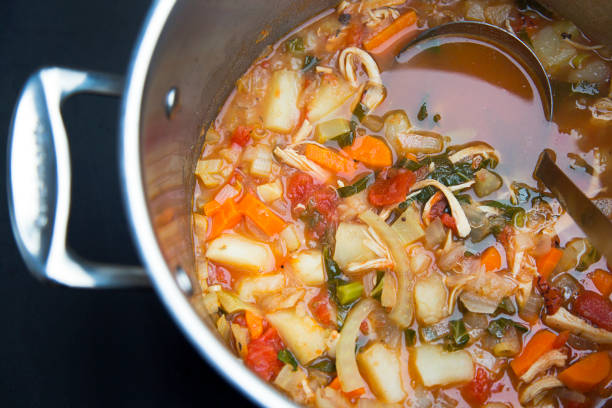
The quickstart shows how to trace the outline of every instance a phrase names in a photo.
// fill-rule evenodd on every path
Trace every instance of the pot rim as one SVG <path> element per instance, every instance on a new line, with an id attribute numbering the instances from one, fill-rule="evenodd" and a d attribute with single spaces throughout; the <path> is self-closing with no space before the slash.
<path id="1" fill-rule="evenodd" d="M 271 386 L 260 379 L 245 366 L 242 361 L 230 352 L 202 321 L 178 286 L 162 255 L 161 249 L 158 244 L 150 218 L 144 189 L 140 153 L 140 123 L 143 93 L 150 63 L 158 41 L 177 0 L 156 0 L 151 6 L 134 48 L 127 73 L 125 91 L 122 102 L 120 117 L 119 143 L 120 173 L 123 199 L 134 242 L 155 290 L 177 325 L 202 357 L 231 384 L 238 389 L 253 402 L 261 406 L 286 407 L 295 407 L 296 405 Z"/>

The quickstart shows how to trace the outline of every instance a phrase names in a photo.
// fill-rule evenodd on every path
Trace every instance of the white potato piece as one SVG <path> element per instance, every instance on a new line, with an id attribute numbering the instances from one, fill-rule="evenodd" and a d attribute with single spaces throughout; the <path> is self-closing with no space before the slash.
<path id="1" fill-rule="evenodd" d="M 290 264 L 295 275 L 301 282 L 307 285 L 320 285 L 326 282 L 321 250 L 316 249 L 303 251 L 290 258 Z"/>
<path id="2" fill-rule="evenodd" d="M 416 316 L 419 322 L 426 325 L 430 325 L 438 322 L 447 316 L 447 290 L 441 278 L 438 274 L 432 274 L 417 281 L 414 290 L 414 295 L 416 310 Z"/>
<path id="3" fill-rule="evenodd" d="M 402 385 L 399 354 L 395 351 L 390 349 L 381 343 L 374 343 L 363 352 L 357 355 L 357 360 L 361 373 L 376 396 L 386 402 L 394 403 L 403 400 L 406 394 Z"/>
<path id="4" fill-rule="evenodd" d="M 239 298 L 245 302 L 255 302 L 255 298 L 260 295 L 273 293 L 281 290 L 285 285 L 285 276 L 279 273 L 279 274 L 268 275 L 252 277 L 247 277 L 240 280 L 237 286 L 237 291 Z"/>
<path id="5" fill-rule="evenodd" d="M 573 46 L 563 41 L 562 33 L 570 34 L 574 38 L 578 37 L 579 33 L 576 27 L 573 23 L 565 21 L 560 21 L 544 27 L 529 37 L 533 45 L 534 52 L 542 63 L 547 72 L 554 74 L 563 67 L 568 65 L 568 63 L 578 52 Z"/>
<path id="6" fill-rule="evenodd" d="M 307 119 L 312 123 L 314 123 L 341 106 L 347 99 L 353 95 L 355 91 L 347 81 L 339 77 L 325 77 L 321 80 L 321 84 L 316 90 L 312 99 L 307 106 Z"/>
<path id="7" fill-rule="evenodd" d="M 274 326 L 285 343 L 294 354 L 301 364 L 305 365 L 321 355 L 326 351 L 326 343 L 329 335 L 329 331 L 320 326 L 314 319 L 307 315 L 300 315 L 293 309 L 288 310 L 281 310 L 265 315 L 269 322 Z"/>
<path id="8" fill-rule="evenodd" d="M 333 259 L 337 262 L 341 269 L 346 269 L 350 263 L 362 263 L 379 257 L 369 248 L 365 244 L 366 240 L 370 240 L 367 230 L 368 227 L 362 224 L 344 222 L 340 223 L 336 232 L 336 241 Z"/>
<path id="9" fill-rule="evenodd" d="M 415 367 L 423 383 L 426 387 L 443 386 L 471 381 L 474 375 L 474 366 L 471 355 L 467 351 L 463 350 L 452 352 L 445 352 L 440 345 L 424 345 L 415 348 Z"/>
<path id="10" fill-rule="evenodd" d="M 297 228 L 294 224 L 290 224 L 280 233 L 280 237 L 284 242 L 288 252 L 293 252 L 300 248 L 301 245 L 304 240 L 303 234 L 300 229 L 299 232 Z"/>
<path id="11" fill-rule="evenodd" d="M 266 128 L 279 133 L 288 133 L 292 131 L 297 124 L 300 116 L 300 111 L 297 106 L 297 102 L 303 86 L 303 77 L 301 73 L 295 71 L 285 70 L 273 71 L 264 102 L 263 116 L 264 124 Z"/>
<path id="12" fill-rule="evenodd" d="M 268 244 L 260 242 L 235 234 L 224 234 L 210 242 L 209 246 L 206 252 L 206 257 L 211 260 L 220 264 L 256 273 L 264 273 L 271 272 L 275 267 L 275 258 Z"/>
<path id="13" fill-rule="evenodd" d="M 280 180 L 275 180 L 275 181 L 257 186 L 257 193 L 259 197 L 263 202 L 268 203 L 272 202 L 282 197 L 283 191 L 282 184 Z"/>

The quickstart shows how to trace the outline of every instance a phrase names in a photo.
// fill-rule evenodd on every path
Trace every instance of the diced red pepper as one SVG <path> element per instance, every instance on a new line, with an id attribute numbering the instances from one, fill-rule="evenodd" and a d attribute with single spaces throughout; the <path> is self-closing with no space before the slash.
<path id="1" fill-rule="evenodd" d="M 573 306 L 573 312 L 582 317 L 590 321 L 598 326 L 607 330 L 612 330 L 612 303 L 607 299 L 595 292 L 591 291 L 584 291 L 575 299 Z"/>
<path id="2" fill-rule="evenodd" d="M 247 354 L 245 360 L 246 365 L 264 380 L 269 381 L 273 379 L 283 367 L 283 363 L 277 358 L 278 352 L 284 348 L 283 343 L 276 330 L 272 327 L 268 327 L 262 336 L 250 342 L 247 347 Z"/>
<path id="3" fill-rule="evenodd" d="M 416 180 L 414 173 L 409 171 L 401 170 L 399 171 L 387 173 L 387 178 L 377 180 L 370 188 L 368 195 L 369 202 L 376 206 L 383 206 L 395 204 L 405 200 L 410 187 Z"/>
<path id="4" fill-rule="evenodd" d="M 244 126 L 240 125 L 234 131 L 231 136 L 231 142 L 239 145 L 243 147 L 249 143 L 251 139 L 252 128 L 248 126 Z"/>
<path id="5" fill-rule="evenodd" d="M 477 365 L 475 376 L 469 383 L 462 387 L 461 392 L 465 400 L 473 404 L 482 405 L 489 399 L 491 392 L 492 381 L 486 369 Z"/>

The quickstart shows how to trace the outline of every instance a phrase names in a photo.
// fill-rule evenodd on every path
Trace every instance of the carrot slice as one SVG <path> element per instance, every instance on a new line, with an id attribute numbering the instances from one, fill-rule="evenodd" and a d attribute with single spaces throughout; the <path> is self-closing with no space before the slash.
<path id="1" fill-rule="evenodd" d="M 341 388 L 341 385 L 339 379 L 339 377 L 335 377 L 330 383 L 328 386 L 333 389 L 338 390 L 342 389 Z"/>
<path id="2" fill-rule="evenodd" d="M 533 363 L 539 359 L 545 353 L 553 349 L 557 336 L 552 332 L 545 330 L 541 330 L 534 335 L 526 345 L 520 355 L 513 360 L 510 364 L 515 374 L 519 377 L 525 373 Z"/>
<path id="3" fill-rule="evenodd" d="M 349 399 L 357 398 L 365 393 L 365 389 L 362 387 L 349 392 L 341 392 Z M 341 385 L 339 379 L 339 377 L 335 377 L 330 383 L 328 386 L 333 389 L 339 391 L 341 391 Z"/>
<path id="4" fill-rule="evenodd" d="M 242 216 L 237 207 L 233 199 L 228 199 L 216 210 L 211 218 L 211 230 L 210 228 L 208 239 L 212 239 L 217 237 L 225 230 L 233 227 L 241 220 Z"/>
<path id="5" fill-rule="evenodd" d="M 555 268 L 564 253 L 561 249 L 553 247 L 547 254 L 536 257 L 536 264 L 539 274 L 545 279 L 547 279 Z"/>
<path id="6" fill-rule="evenodd" d="M 604 297 L 609 297 L 612 292 L 612 273 L 601 269 L 596 269 L 590 276 L 592 281 L 595 286 Z"/>
<path id="7" fill-rule="evenodd" d="M 401 37 L 406 37 L 410 34 L 416 33 L 417 14 L 412 10 L 398 17 L 395 21 L 371 38 L 364 42 L 364 47 L 368 52 L 380 47 L 384 48 L 397 40 Z"/>
<path id="8" fill-rule="evenodd" d="M 577 391 L 583 392 L 587 392 L 591 390 L 595 387 L 607 377 L 610 371 L 610 358 L 607 352 L 602 351 L 591 354 L 575 363 L 558 374 L 558 378 L 568 387 Z"/>
<path id="9" fill-rule="evenodd" d="M 245 314 L 245 320 L 250 334 L 251 340 L 259 338 L 263 333 L 263 319 L 259 316 L 252 312 L 246 309 Z"/>
<path id="10" fill-rule="evenodd" d="M 248 217 L 263 231 L 268 235 L 272 236 L 284 230 L 286 226 L 285 221 L 276 214 L 253 194 L 248 192 L 238 204 L 238 208 L 240 212 Z"/>
<path id="11" fill-rule="evenodd" d="M 555 342 L 553 345 L 553 349 L 555 349 L 563 347 L 566 343 L 571 333 L 568 329 L 564 331 L 560 332 L 556 339 L 555 338 Z"/>
<path id="12" fill-rule="evenodd" d="M 484 266 L 487 271 L 495 271 L 501 269 L 501 256 L 499 252 L 495 247 L 491 246 L 485 250 L 482 254 L 480 263 Z"/>
<path id="13" fill-rule="evenodd" d="M 393 161 L 391 150 L 389 148 L 381 139 L 367 135 L 356 138 L 352 145 L 348 146 L 343 149 L 351 159 L 357 160 L 369 166 L 376 167 L 387 167 L 392 165 Z"/>
<path id="14" fill-rule="evenodd" d="M 316 163 L 327 169 L 337 173 L 344 173 L 349 174 L 354 172 L 357 168 L 356 164 L 351 160 L 344 157 L 332 150 L 310 143 L 306 145 L 305 152 L 306 157 Z"/>

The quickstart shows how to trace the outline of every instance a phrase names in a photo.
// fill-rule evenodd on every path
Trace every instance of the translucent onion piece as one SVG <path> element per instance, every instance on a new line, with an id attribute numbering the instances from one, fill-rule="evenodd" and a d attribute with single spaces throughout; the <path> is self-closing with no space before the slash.
<path id="1" fill-rule="evenodd" d="M 409 263 L 410 261 L 398 235 L 386 222 L 369 209 L 367 212 L 360 214 L 359 218 L 373 229 L 379 236 L 389 249 L 393 258 L 398 281 L 398 294 L 396 303 L 389 315 L 392 320 L 402 328 L 405 328 L 411 325 L 414 315 L 413 292 L 413 273 Z"/>
<path id="2" fill-rule="evenodd" d="M 357 365 L 355 353 L 356 341 L 361 323 L 376 307 L 376 301 L 371 298 L 367 298 L 362 300 L 352 308 L 347 317 L 341 332 L 336 351 L 336 364 L 337 372 L 341 387 L 344 392 L 350 392 L 367 386 L 365 382 L 361 376 Z"/>

